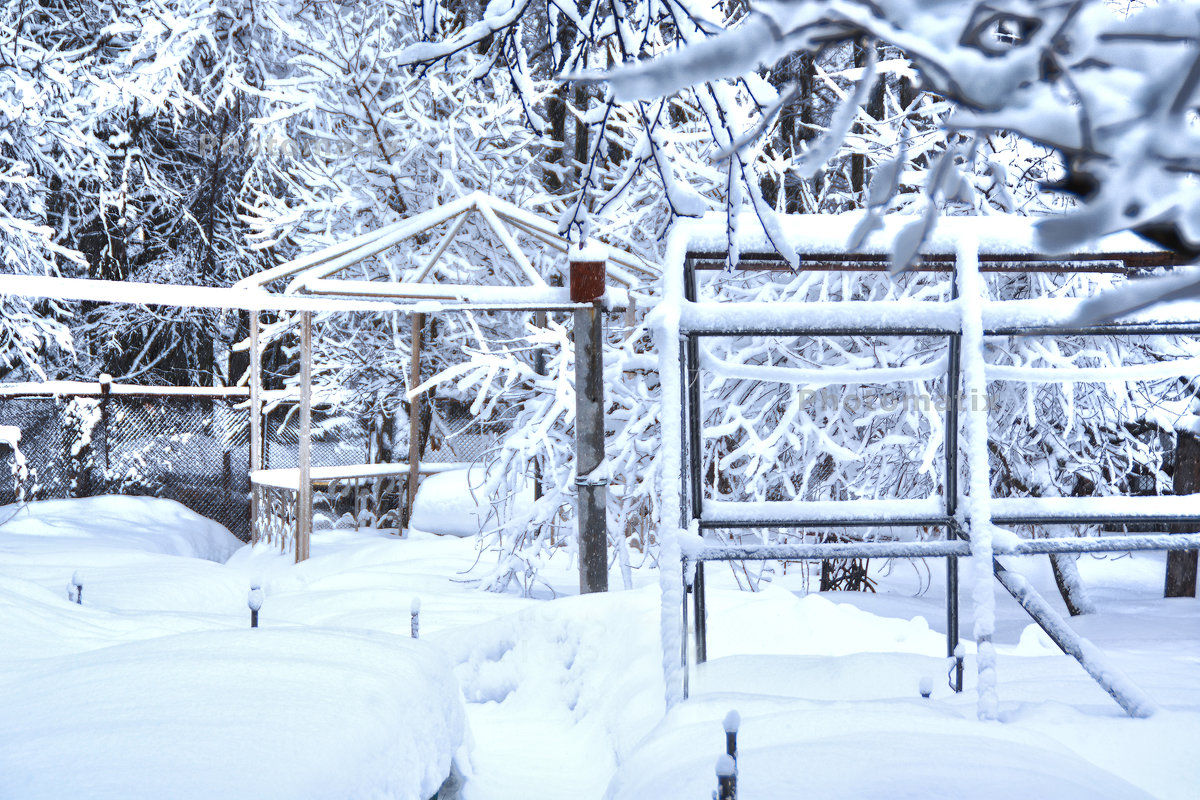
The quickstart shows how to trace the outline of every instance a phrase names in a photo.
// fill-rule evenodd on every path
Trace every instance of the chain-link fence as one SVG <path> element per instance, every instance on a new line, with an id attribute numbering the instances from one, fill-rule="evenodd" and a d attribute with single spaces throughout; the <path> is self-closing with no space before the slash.
<path id="1" fill-rule="evenodd" d="M 49 396 L 32 392 L 0 392 L 0 424 L 20 429 L 20 449 L 29 471 L 24 481 L 16 478 L 14 451 L 0 445 L 0 505 L 19 501 L 120 494 L 169 498 L 224 525 L 242 540 L 250 539 L 248 401 L 245 392 L 122 387 L 111 393 L 92 392 Z M 479 423 L 462 404 L 438 399 L 435 404 L 421 460 L 428 462 L 476 462 L 498 445 L 506 429 L 502 422 Z M 373 434 L 370 422 L 323 407 L 313 409 L 313 464 L 334 466 L 370 462 L 378 457 L 369 444 Z M 264 465 L 268 468 L 296 467 L 298 463 L 299 417 L 294 403 L 281 402 L 269 407 L 264 420 Z M 392 461 L 407 461 L 407 420 L 396 420 Z"/>
<path id="2" fill-rule="evenodd" d="M 0 395 L 0 422 L 21 430 L 20 448 L 29 469 L 28 478 L 22 482 L 12 479 L 0 481 L 0 504 L 19 501 L 117 494 L 161 497 L 175 500 L 196 512 L 219 522 L 243 539 L 249 537 L 248 424 L 245 400 L 234 395 L 208 394 L 155 394 L 133 394 L 36 396 Z M 0 451 L 0 478 L 11 476 L 14 454 L 7 447 Z"/>

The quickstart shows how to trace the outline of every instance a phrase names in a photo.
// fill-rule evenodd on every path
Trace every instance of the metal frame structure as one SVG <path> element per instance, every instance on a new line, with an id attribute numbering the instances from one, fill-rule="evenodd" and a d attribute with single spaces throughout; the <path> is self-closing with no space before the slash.
<path id="1" fill-rule="evenodd" d="M 706 607 L 704 565 L 707 561 L 758 560 L 822 560 L 857 557 L 946 558 L 947 570 L 947 656 L 954 660 L 950 685 L 957 693 L 963 690 L 963 661 L 959 645 L 958 558 L 972 555 L 970 529 L 980 521 L 965 518 L 958 507 L 959 445 L 959 403 L 945 402 L 943 475 L 945 490 L 936 509 L 917 501 L 914 513 L 885 516 L 856 513 L 866 501 L 845 502 L 845 511 L 829 509 L 830 503 L 778 502 L 737 508 L 737 503 L 706 503 L 703 498 L 701 365 L 699 341 L 707 337 L 754 336 L 933 336 L 947 339 L 947 396 L 956 398 L 963 370 L 962 319 L 955 324 L 939 319 L 914 324 L 897 314 L 894 321 L 855 322 L 852 313 L 831 324 L 828 308 L 810 325 L 797 313 L 789 326 L 762 318 L 751 309 L 725 309 L 737 303 L 722 304 L 722 315 L 690 314 L 705 305 L 698 299 L 698 271 L 725 268 L 726 253 L 686 251 L 681 288 L 684 302 L 679 316 L 681 413 L 681 528 L 698 530 L 852 528 L 881 527 L 927 527 L 945 530 L 944 541 L 873 541 L 818 544 L 729 546 L 708 544 L 683 556 L 682 661 L 684 698 L 688 682 L 688 593 L 692 595 L 696 662 L 707 661 Z M 991 554 L 995 577 L 1063 651 L 1075 657 L 1130 715 L 1149 713 L 1138 701 L 1129 698 L 1089 661 L 1084 648 L 1044 600 L 1024 582 L 1015 580 L 995 556 L 1148 550 L 1188 550 L 1200 548 L 1200 533 L 1033 539 Z M 978 272 L 1114 272 L 1128 274 L 1177 263 L 1169 254 L 1138 252 L 1072 254 L 1050 258 L 1022 253 L 978 253 Z M 1038 525 L 1145 522 L 1200 525 L 1200 502 L 1162 511 L 1163 498 L 1145 498 L 1149 507 L 1136 513 L 1095 510 L 1094 498 L 1070 498 L 1051 511 L 1020 513 L 992 513 L 987 523 L 999 525 Z M 1010 324 L 984 325 L 983 337 L 1046 334 L 1104 336 L 1147 334 L 1200 334 L 1200 314 L 1188 320 L 1056 326 Z M 887 256 L 867 253 L 817 254 L 801 256 L 801 270 L 883 271 L 888 268 Z M 927 254 L 915 270 L 950 273 L 953 301 L 957 299 L 958 271 L 956 255 Z M 792 271 L 775 253 L 746 253 L 738 265 L 748 271 Z M 763 513 L 763 505 L 778 505 L 781 510 Z"/>
<path id="2" fill-rule="evenodd" d="M 410 419 L 410 444 L 417 442 L 419 367 L 423 322 L 428 313 L 461 311 L 571 312 L 596 308 L 598 304 L 572 302 L 569 288 L 549 285 L 521 249 L 517 237 L 524 236 L 555 252 L 566 256 L 571 247 L 550 222 L 506 202 L 480 193 L 474 193 L 429 211 L 309 254 L 240 281 L 233 289 L 262 292 L 275 283 L 287 280 L 284 296 L 311 295 L 383 302 L 388 310 L 404 310 L 413 316 L 411 387 L 407 397 L 414 403 Z M 438 281 L 437 265 L 472 214 L 478 215 L 513 262 L 525 283 L 508 286 L 465 285 Z M 448 224 L 430 258 L 420 265 L 414 280 L 385 282 L 335 278 L 341 273 L 404 242 Z M 297 561 L 306 558 L 312 523 L 311 462 L 311 380 L 302 379 L 300 402 L 301 443 L 296 545 Z M 599 310 L 623 310 L 630 306 L 629 289 L 656 274 L 635 258 L 612 248 L 604 247 L 608 277 L 615 286 L 608 286 Z M 256 442 L 262 414 L 260 319 L 253 313 L 250 327 L 251 361 L 250 375 L 252 435 Z M 311 376 L 311 311 L 300 312 L 302 376 Z M 418 448 L 410 445 L 408 490 L 413 497 L 420 472 Z M 252 448 L 250 472 L 262 470 L 262 453 Z M 256 505 L 251 508 L 252 520 L 261 517 Z"/>

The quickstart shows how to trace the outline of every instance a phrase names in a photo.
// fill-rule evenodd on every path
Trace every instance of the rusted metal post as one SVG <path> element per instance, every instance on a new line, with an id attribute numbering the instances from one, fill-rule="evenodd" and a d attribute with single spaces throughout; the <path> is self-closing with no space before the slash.
<path id="1" fill-rule="evenodd" d="M 421 450 L 420 411 L 420 396 L 413 394 L 410 400 L 409 427 L 409 454 L 408 461 L 407 494 L 401 513 L 401 529 L 406 530 L 409 526 L 418 487 Z M 426 316 L 423 312 L 413 313 L 410 376 L 410 392 L 421 384 L 420 361 L 424 326 Z"/>
<path id="2" fill-rule="evenodd" d="M 249 472 L 263 469 L 263 447 L 261 393 L 261 369 L 260 320 L 258 311 L 250 311 L 249 364 L 249 437 Z M 259 521 L 260 492 L 251 484 L 250 517 L 251 543 L 255 544 L 260 540 Z"/>
<path id="3" fill-rule="evenodd" d="M 1200 492 L 1200 435 L 1180 429 L 1177 433 L 1173 487 L 1175 495 L 1190 494 Z M 1196 597 L 1197 579 L 1198 554 L 1196 550 L 1168 551 L 1166 565 L 1164 597 Z M 1200 532 L 1200 527 L 1194 524 L 1175 526 L 1173 533 Z"/>
<path id="4" fill-rule="evenodd" d="M 603 374 L 603 313 L 600 301 L 604 294 L 607 253 L 602 247 L 572 250 L 570 256 L 570 295 L 572 302 L 591 305 L 574 310 L 574 326 L 576 410 L 576 444 L 577 532 L 581 593 L 602 592 L 608 589 L 608 566 L 606 509 L 608 477 L 606 473 Z"/>
<path id="5" fill-rule="evenodd" d="M 297 499 L 295 557 L 297 563 L 309 558 L 313 516 L 313 493 L 311 477 L 311 450 L 312 428 L 311 412 L 312 396 L 312 312 L 301 312 L 300 422 L 299 461 L 299 477 Z"/>

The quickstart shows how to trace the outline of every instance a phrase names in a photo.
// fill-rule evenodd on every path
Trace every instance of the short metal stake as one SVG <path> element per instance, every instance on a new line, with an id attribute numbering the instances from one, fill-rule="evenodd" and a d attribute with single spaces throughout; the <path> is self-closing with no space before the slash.
<path id="1" fill-rule="evenodd" d="M 733 759 L 727 754 L 723 754 L 718 759 L 716 765 L 716 774 L 719 787 L 713 796 L 715 800 L 736 800 L 736 765 Z"/>
<path id="2" fill-rule="evenodd" d="M 734 761 L 736 767 L 737 756 L 738 758 L 737 743 L 737 736 L 740 725 L 740 714 L 735 710 L 731 710 L 726 716 L 723 723 L 726 736 L 726 752 Z"/>
<path id="3" fill-rule="evenodd" d="M 257 585 L 252 585 L 248 595 L 248 606 L 250 610 L 250 628 L 258 628 L 259 609 L 260 611 L 264 596 L 261 588 Z"/>
<path id="4" fill-rule="evenodd" d="M 410 607 L 411 623 L 411 638 L 415 639 L 419 639 L 419 625 L 420 609 L 421 605 L 419 597 L 414 597 Z"/>
<path id="5" fill-rule="evenodd" d="M 78 570 L 73 573 L 72 580 L 72 585 L 74 589 L 74 598 L 76 603 L 80 605 L 82 604 L 82 578 L 80 573 Z"/>

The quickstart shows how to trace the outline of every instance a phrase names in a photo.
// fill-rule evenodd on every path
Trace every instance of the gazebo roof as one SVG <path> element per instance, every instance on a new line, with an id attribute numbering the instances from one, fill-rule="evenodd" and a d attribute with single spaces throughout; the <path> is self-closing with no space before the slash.
<path id="1" fill-rule="evenodd" d="M 420 310 L 464 306 L 491 308 L 573 308 L 567 288 L 550 286 L 517 241 L 523 236 L 565 257 L 572 244 L 557 233 L 556 226 L 550 221 L 497 198 L 476 192 L 415 216 L 310 253 L 237 282 L 235 289 L 266 290 L 269 285 L 288 278 L 283 293 L 387 300 L 394 303 L 420 305 Z M 436 267 L 472 215 L 477 215 L 513 263 L 518 280 L 506 285 L 460 284 L 437 279 Z M 449 225 L 426 261 L 419 265 L 415 275 L 405 280 L 369 280 L 344 278 L 345 271 L 402 243 L 445 225 Z M 614 248 L 602 245 L 608 255 L 606 303 L 612 308 L 628 305 L 628 289 L 656 277 L 656 271 L 637 258 Z"/>

